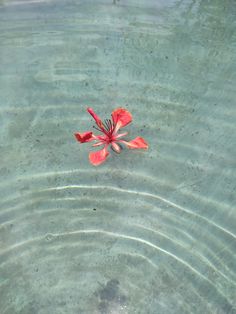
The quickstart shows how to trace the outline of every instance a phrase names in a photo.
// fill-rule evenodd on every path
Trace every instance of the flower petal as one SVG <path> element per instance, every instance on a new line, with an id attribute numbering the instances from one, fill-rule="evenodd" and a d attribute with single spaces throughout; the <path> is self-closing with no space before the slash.
<path id="1" fill-rule="evenodd" d="M 104 149 L 95 152 L 91 152 L 89 155 L 89 157 L 90 163 L 94 165 L 95 166 L 102 164 L 106 159 L 109 154 L 108 150 L 107 152 L 107 147 L 102 148 Z"/>
<path id="2" fill-rule="evenodd" d="M 77 140 L 81 143 L 83 143 L 88 142 L 93 140 L 93 135 L 91 131 L 87 131 L 89 132 L 80 133 L 76 133 L 74 134 Z"/>
<path id="3" fill-rule="evenodd" d="M 94 144 L 91 146 L 95 147 L 99 146 L 104 145 L 104 142 L 98 142 Z"/>
<path id="4" fill-rule="evenodd" d="M 132 121 L 132 116 L 129 111 L 123 108 L 116 108 L 112 113 L 112 118 L 114 125 L 115 125 L 119 124 L 119 128 L 126 126 L 128 124 Z"/>
<path id="5" fill-rule="evenodd" d="M 112 142 L 111 145 L 112 149 L 117 153 L 120 153 L 121 152 L 121 148 L 120 145 L 114 142 Z"/>
<path id="6" fill-rule="evenodd" d="M 93 110 L 93 109 L 89 107 L 88 109 L 87 107 L 87 110 L 91 115 L 94 119 L 99 128 L 103 128 L 102 129 L 104 128 L 103 125 L 102 121 L 96 114 Z"/>
<path id="7" fill-rule="evenodd" d="M 141 137 L 136 137 L 136 138 L 128 142 L 123 140 L 121 140 L 119 141 L 127 145 L 128 148 L 133 149 L 147 149 L 148 147 L 148 145 L 146 141 Z"/>
<path id="8" fill-rule="evenodd" d="M 115 135 L 115 140 L 116 140 L 122 137 L 127 135 L 128 133 L 129 132 L 125 132 L 117 135 Z"/>

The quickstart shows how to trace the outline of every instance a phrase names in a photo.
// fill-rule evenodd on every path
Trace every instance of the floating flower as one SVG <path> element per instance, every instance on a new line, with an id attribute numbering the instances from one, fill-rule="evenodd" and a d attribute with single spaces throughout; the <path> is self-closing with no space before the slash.
<path id="1" fill-rule="evenodd" d="M 104 146 L 102 149 L 95 152 L 90 152 L 89 157 L 90 163 L 96 166 L 101 164 L 105 161 L 109 154 L 108 150 L 109 144 L 111 147 L 116 153 L 121 153 L 121 148 L 120 143 L 125 144 L 128 148 L 133 149 L 147 149 L 148 145 L 145 140 L 141 137 L 137 137 L 131 141 L 127 141 L 120 139 L 128 134 L 127 132 L 117 134 L 119 130 L 129 124 L 132 120 L 132 116 L 129 111 L 123 108 L 118 108 L 113 111 L 111 115 L 112 119 L 106 119 L 104 123 L 95 113 L 92 108 L 87 108 L 87 110 L 95 120 L 97 126 L 94 128 L 101 132 L 101 135 L 94 135 L 92 131 L 81 133 L 76 133 L 74 134 L 77 140 L 81 143 L 85 143 L 93 141 L 97 141 L 97 143 L 93 144 L 94 147 L 99 146 Z"/>

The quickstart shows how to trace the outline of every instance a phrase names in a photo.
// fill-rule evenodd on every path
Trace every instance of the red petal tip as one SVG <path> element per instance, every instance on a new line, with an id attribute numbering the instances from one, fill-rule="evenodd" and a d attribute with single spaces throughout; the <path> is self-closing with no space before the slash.
<path id="1" fill-rule="evenodd" d="M 98 126 L 101 127 L 102 127 L 102 122 L 101 120 L 91 107 L 88 107 L 87 110 L 93 118 Z"/>
<path id="2" fill-rule="evenodd" d="M 104 149 L 95 152 L 91 152 L 89 155 L 89 159 L 91 164 L 95 166 L 97 166 L 103 163 L 106 159 L 109 154 L 109 152 L 108 152 L 106 147 L 102 148 Z"/>
<path id="3" fill-rule="evenodd" d="M 89 132 L 80 133 L 76 133 L 74 134 L 77 140 L 81 143 L 83 143 L 88 142 L 92 140 L 92 132 L 88 131 Z"/>
<path id="4" fill-rule="evenodd" d="M 88 107 L 87 110 L 90 114 L 94 113 L 93 109 L 90 107 Z"/>
<path id="5" fill-rule="evenodd" d="M 132 121 L 132 117 L 131 113 L 127 110 L 123 108 L 116 108 L 112 113 L 112 117 L 114 124 L 115 124 L 119 123 L 120 127 L 123 127 L 130 123 Z"/>
<path id="6" fill-rule="evenodd" d="M 139 137 L 135 138 L 135 139 L 128 142 L 124 141 L 120 141 L 122 142 L 128 146 L 128 148 L 133 149 L 147 149 L 148 147 L 148 145 L 146 141 L 141 137 Z"/>

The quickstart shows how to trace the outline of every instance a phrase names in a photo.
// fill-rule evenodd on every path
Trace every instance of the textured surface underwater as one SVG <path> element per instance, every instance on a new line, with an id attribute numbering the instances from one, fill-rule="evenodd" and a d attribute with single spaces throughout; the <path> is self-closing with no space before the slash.
<path id="1" fill-rule="evenodd" d="M 236 103 L 236 1 L 204 0 L 96 0 L 50 0 L 46 1 L 0 0 L 0 279 L 0 314 L 75 314 L 190 314 L 236 314 Z M 102 118 L 108 118 L 113 109 L 120 106 L 125 107 L 133 114 L 133 122 L 128 128 L 131 138 L 142 135 L 150 144 L 149 151 L 131 151 L 124 149 L 120 155 L 113 153 L 106 163 L 98 168 L 88 163 L 89 144 L 79 145 L 72 134 L 76 131 L 88 131 L 93 123 L 85 109 L 90 105 Z"/>

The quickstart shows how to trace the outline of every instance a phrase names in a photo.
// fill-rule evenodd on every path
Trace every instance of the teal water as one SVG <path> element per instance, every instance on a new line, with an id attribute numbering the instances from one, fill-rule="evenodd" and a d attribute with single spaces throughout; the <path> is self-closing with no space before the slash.
<path id="1" fill-rule="evenodd" d="M 0 0 L 0 279 L 0 314 L 57 314 L 61 313 L 92 314 L 167 314 L 171 313 L 236 314 L 236 110 L 236 2 L 228 0 L 159 0 L 96 0 L 48 0 L 44 1 Z M 88 153 L 92 150 L 90 144 L 81 145 L 74 140 L 73 132 L 90 130 L 93 122 L 86 109 L 90 105 L 102 118 L 108 118 L 114 108 L 123 106 L 133 114 L 133 123 L 126 128 L 129 132 L 128 140 L 140 135 L 149 142 L 149 151 L 131 151 L 125 148 L 119 156 L 113 152 L 105 164 L 94 168 L 88 161 Z"/>

